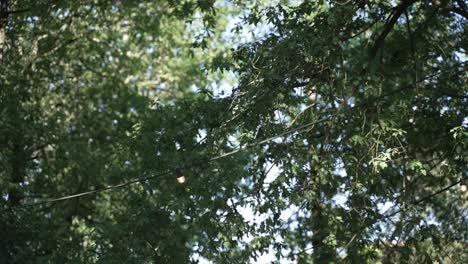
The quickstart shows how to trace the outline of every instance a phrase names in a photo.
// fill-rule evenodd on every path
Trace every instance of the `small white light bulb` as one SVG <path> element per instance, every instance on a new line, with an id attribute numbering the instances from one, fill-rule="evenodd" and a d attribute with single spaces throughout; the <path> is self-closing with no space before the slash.
<path id="1" fill-rule="evenodd" d="M 466 192 L 468 189 L 468 187 L 466 183 L 465 178 L 462 178 L 460 182 L 460 188 L 461 192 Z"/>
<path id="2" fill-rule="evenodd" d="M 186 179 L 185 176 L 180 176 L 182 177 L 177 177 L 177 182 L 181 184 L 185 183 Z"/>
<path id="3" fill-rule="evenodd" d="M 176 178 L 177 182 L 181 184 L 185 183 L 186 179 L 183 173 L 181 168 L 176 168 L 175 173 Z"/>
<path id="4" fill-rule="evenodd" d="M 468 190 L 468 186 L 465 184 L 461 185 L 460 188 L 461 192 L 466 192 Z"/>

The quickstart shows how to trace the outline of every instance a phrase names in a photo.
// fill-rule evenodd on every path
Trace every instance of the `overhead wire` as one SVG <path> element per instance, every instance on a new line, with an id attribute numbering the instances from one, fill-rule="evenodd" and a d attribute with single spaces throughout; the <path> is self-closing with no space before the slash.
<path id="1" fill-rule="evenodd" d="M 327 121 L 332 118 L 347 112 L 350 112 L 356 109 L 367 105 L 374 100 L 393 95 L 413 86 L 415 84 L 410 84 L 412 85 L 402 87 L 394 90 L 383 95 L 372 98 L 369 98 L 373 100 L 366 100 L 362 102 L 351 107 L 341 109 L 332 114 L 317 120 L 292 128 L 290 128 L 283 132 L 279 134 L 273 136 L 251 144 L 242 147 L 242 146 L 237 149 L 220 155 L 208 160 L 212 161 L 223 158 L 229 156 L 258 145 L 264 144 L 276 139 L 293 133 L 298 132 L 311 127 L 317 124 Z M 420 80 L 417 83 L 423 82 L 445 71 L 440 71 Z M 453 66 L 457 67 L 461 65 L 459 65 Z M 452 66 L 448 69 L 454 68 Z"/>
<path id="2" fill-rule="evenodd" d="M 35 206 L 41 205 L 63 201 L 80 197 L 89 195 L 106 191 L 121 188 L 135 184 L 144 182 L 165 176 L 165 175 L 172 174 L 172 171 L 169 170 L 164 172 L 154 175 L 142 178 L 131 180 L 120 184 L 114 185 L 110 185 L 105 187 L 74 194 L 57 198 L 49 199 L 41 201 L 13 206 L 5 209 L 0 212 L 13 210 L 21 208 L 25 208 Z"/>
<path id="3" fill-rule="evenodd" d="M 173 173 L 173 170 L 168 170 L 161 173 L 154 175 L 142 178 L 135 179 L 130 181 L 115 185 L 112 185 L 97 189 L 52 199 L 25 204 L 22 204 L 9 207 L 1 211 L 0 212 L 13 210 L 21 208 L 29 207 L 52 203 L 76 198 L 93 194 L 110 190 L 122 188 L 131 185 L 138 183 L 144 182 L 168 175 Z M 323 122 L 331 118 L 332 116 L 329 116 L 313 122 L 293 128 L 279 134 L 262 140 L 245 146 L 242 146 L 235 150 L 212 157 L 206 160 L 201 160 L 195 163 L 190 164 L 182 167 L 186 169 L 190 168 L 201 162 L 210 162 L 224 158 L 254 147 L 260 145 L 264 144 L 273 140 L 280 137 L 294 133 L 309 127 L 316 124 Z M 335 113 L 334 116 L 342 113 Z"/>
<path id="4" fill-rule="evenodd" d="M 353 106 L 341 109 L 329 115 L 314 121 L 292 128 L 290 128 L 281 133 L 253 143 L 241 146 L 236 149 L 198 162 L 184 166 L 182 167 L 185 169 L 192 167 L 201 162 L 207 162 L 207 163 L 221 159 L 252 148 L 269 142 L 281 137 L 289 135 L 296 132 L 300 133 L 309 128 L 342 114 L 351 112 L 358 108 L 365 106 L 374 101 L 400 92 L 408 88 L 408 86 L 404 86 L 383 95 L 371 98 Z M 161 173 L 142 178 L 139 178 L 115 185 L 110 185 L 105 187 L 56 198 L 30 203 L 22 204 L 11 206 L 0 211 L 1 212 L 9 211 L 18 209 L 58 202 L 98 193 L 110 190 L 122 188 L 138 183 L 146 182 L 158 178 L 174 173 L 173 170 L 168 170 Z M 445 71 L 440 71 L 418 81 L 423 82 Z"/>

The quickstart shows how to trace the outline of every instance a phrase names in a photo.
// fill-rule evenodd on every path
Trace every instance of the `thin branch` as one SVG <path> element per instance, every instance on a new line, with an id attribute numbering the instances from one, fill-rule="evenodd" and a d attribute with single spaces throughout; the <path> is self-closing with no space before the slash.
<path id="1" fill-rule="evenodd" d="M 345 41 L 350 40 L 360 35 L 368 30 L 373 27 L 376 23 L 380 21 L 380 20 L 377 19 L 368 26 L 362 29 L 356 33 L 345 39 L 343 40 Z"/>
<path id="2" fill-rule="evenodd" d="M 22 13 L 30 11 L 30 9 L 19 9 L 21 10 L 15 10 L 5 12 L 8 14 L 15 14 Z"/>
<path id="3" fill-rule="evenodd" d="M 375 224 L 379 222 L 390 218 L 398 214 L 407 210 L 407 208 L 401 208 L 391 213 L 385 214 L 382 216 L 372 221 L 368 224 L 361 227 L 353 236 L 344 247 L 345 249 L 349 247 L 355 240 L 356 236 L 358 235 L 367 228 L 371 227 Z M 454 187 L 455 186 L 460 184 L 461 180 L 459 180 L 439 190 L 412 203 L 410 204 L 414 206 L 419 205 L 448 190 Z"/>

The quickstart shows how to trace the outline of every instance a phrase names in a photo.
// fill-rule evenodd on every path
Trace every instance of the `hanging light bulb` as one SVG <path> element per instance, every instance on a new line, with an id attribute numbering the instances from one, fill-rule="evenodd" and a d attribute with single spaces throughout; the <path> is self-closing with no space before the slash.
<path id="1" fill-rule="evenodd" d="M 177 182 L 181 184 L 183 184 L 186 180 L 185 176 L 181 175 L 183 176 L 177 178 Z"/>
<path id="2" fill-rule="evenodd" d="M 468 187 L 466 183 L 465 178 L 462 178 L 460 184 L 460 188 L 461 192 L 466 192 L 468 189 Z"/>
<path id="3" fill-rule="evenodd" d="M 180 168 L 176 168 L 175 172 L 176 176 L 176 178 L 177 182 L 181 184 L 185 183 L 186 179 L 182 172 L 182 170 Z"/>

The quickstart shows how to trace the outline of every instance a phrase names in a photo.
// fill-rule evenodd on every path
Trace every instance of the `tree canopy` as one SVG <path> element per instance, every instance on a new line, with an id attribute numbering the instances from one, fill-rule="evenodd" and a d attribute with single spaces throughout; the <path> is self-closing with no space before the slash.
<path id="1" fill-rule="evenodd" d="M 468 180 L 467 37 L 468 5 L 462 0 L 419 1 L 415 0 L 383 1 L 364 0 L 334 1 L 163 0 L 159 1 L 53 1 L 0 0 L 0 210 L 0 258 L 6 263 L 374 263 L 467 263 L 468 223 L 466 184 Z"/>

